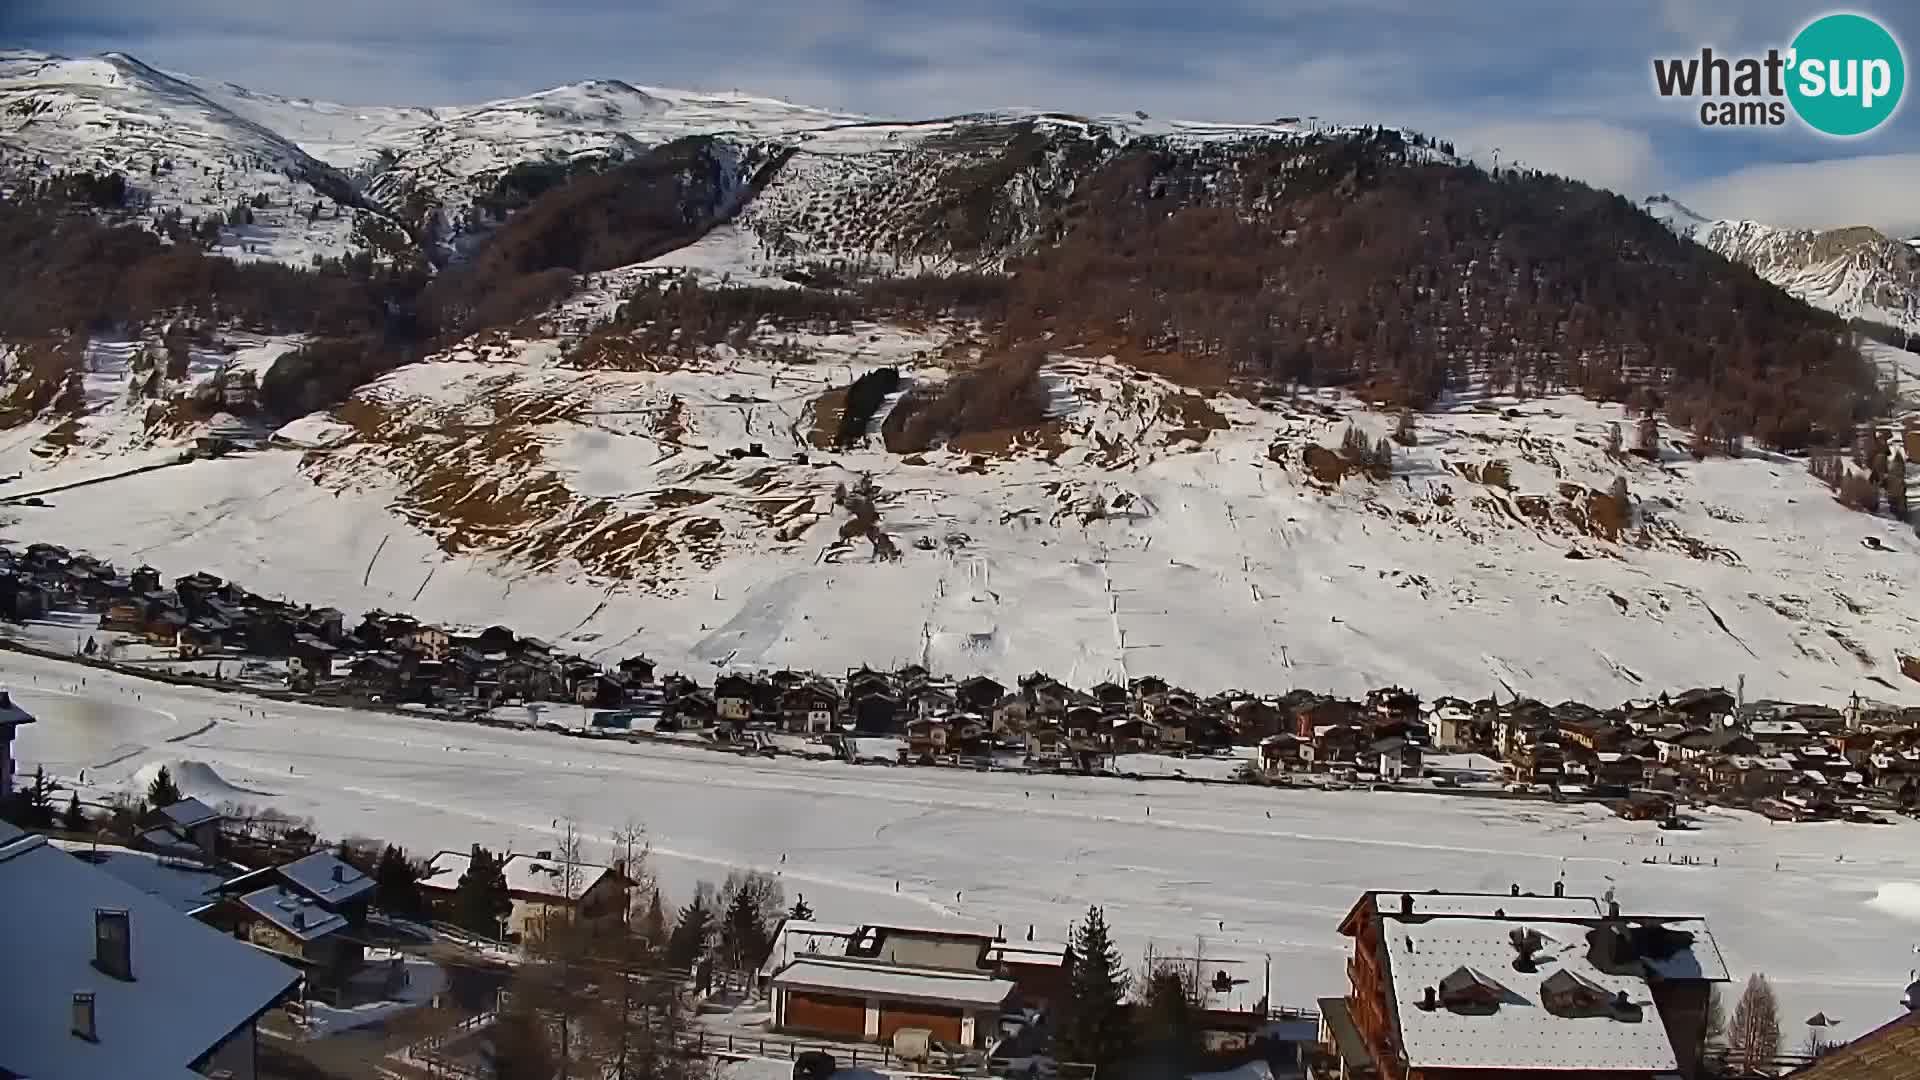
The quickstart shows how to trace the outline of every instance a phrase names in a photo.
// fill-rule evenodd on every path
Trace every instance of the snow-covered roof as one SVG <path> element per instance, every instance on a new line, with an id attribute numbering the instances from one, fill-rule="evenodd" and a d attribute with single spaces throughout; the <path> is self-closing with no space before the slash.
<path id="1" fill-rule="evenodd" d="M 1014 982 L 981 974 L 924 969 L 809 956 L 795 959 L 774 975 L 772 981 L 778 987 L 828 990 L 887 1000 L 902 1000 L 996 1007 L 1004 1002 L 1016 988 Z"/>
<path id="2" fill-rule="evenodd" d="M 610 867 L 583 861 L 572 863 L 574 880 L 567 883 L 566 865 L 557 860 L 523 853 L 507 856 L 502 870 L 509 892 L 547 897 L 565 897 L 570 890 L 574 899 L 584 894 L 606 876 L 617 873 Z M 470 853 L 443 851 L 434 856 L 427 866 L 426 883 L 434 887 L 452 889 L 465 873 L 471 861 Z"/>
<path id="3" fill-rule="evenodd" d="M 159 812 L 173 825 L 180 828 L 192 828 L 210 821 L 219 819 L 221 815 L 213 808 L 193 797 L 187 797 L 159 808 Z"/>
<path id="4" fill-rule="evenodd" d="M 345 918 L 328 910 L 310 898 L 280 885 L 272 885 L 241 896 L 239 902 L 254 913 L 268 920 L 282 931 L 303 942 L 311 941 L 343 928 L 348 924 Z"/>
<path id="5" fill-rule="evenodd" d="M 1754 720 L 1749 725 L 1749 732 L 1756 737 L 1805 736 L 1810 734 L 1807 728 L 1796 720 Z"/>
<path id="6" fill-rule="evenodd" d="M 1512 919 L 1591 918 L 1604 914 L 1601 902 L 1593 897 L 1516 896 L 1505 894 L 1430 893 L 1413 892 L 1404 894 L 1411 897 L 1411 914 L 1417 916 L 1460 916 L 1490 918 L 1500 915 Z M 1376 896 L 1382 914 L 1401 914 L 1399 894 L 1383 891 Z"/>
<path id="7" fill-rule="evenodd" d="M 374 879 L 329 853 L 321 850 L 277 868 L 279 874 L 310 895 L 330 906 L 345 904 L 370 892 L 376 887 Z"/>
<path id="8" fill-rule="evenodd" d="M 1383 934 L 1401 1042 L 1410 1068 L 1617 1070 L 1657 1072 L 1676 1069 L 1677 1060 L 1649 988 L 1642 978 L 1606 974 L 1588 960 L 1583 926 L 1545 921 L 1533 926 L 1518 919 L 1438 918 L 1423 922 L 1387 921 Z M 1567 1016 L 1549 1010 L 1541 1000 L 1541 984 L 1563 970 L 1611 995 L 1624 992 L 1638 1017 L 1624 1020 L 1619 1015 Z M 1464 968 L 1492 980 L 1499 1004 L 1490 1011 L 1455 1011 L 1443 1003 L 1430 1010 L 1422 1007 L 1425 993 Z M 1516 951 L 1510 936 L 1515 929 L 1536 931 L 1542 937 L 1533 972 L 1515 968 Z"/>
<path id="9" fill-rule="evenodd" d="M 832 924 L 788 918 L 782 922 L 776 933 L 772 949 L 761 969 L 762 974 L 769 977 L 785 965 L 789 959 L 807 955 L 844 956 L 848 942 L 861 930 L 859 926 L 843 924 Z"/>
<path id="10" fill-rule="evenodd" d="M 1005 963 L 1029 965 L 1058 965 L 1064 962 L 1068 949 L 1065 944 L 1021 941 L 996 943 L 988 948 L 987 960 L 992 963 Z"/>
<path id="11" fill-rule="evenodd" d="M 1657 924 L 1669 930 L 1685 932 L 1693 937 L 1691 943 L 1675 950 L 1664 957 L 1642 956 L 1641 960 L 1649 974 L 1657 978 L 1725 982 L 1731 977 L 1723 956 L 1705 920 L 1700 918 L 1660 918 Z"/>
<path id="12" fill-rule="evenodd" d="M 16 977 L 0 980 L 0 1011 L 7 1037 L 0 1040 L 0 1072 L 43 1080 L 96 1080 L 103 1077 L 190 1077 L 189 1066 L 267 1008 L 295 984 L 299 974 L 264 952 L 173 910 L 166 902 L 9 825 L 0 826 L 0 954 Z M 94 968 L 96 909 L 128 912 L 133 981 L 121 981 Z M 93 993 L 98 1039 L 90 1042 L 71 1034 L 72 994 Z"/>
<path id="13" fill-rule="evenodd" d="M 173 859 L 156 853 L 111 845 L 96 845 L 84 842 L 53 840 L 53 844 L 80 859 L 100 868 L 126 884 L 163 901 L 179 912 L 192 912 L 214 901 L 215 892 L 222 881 L 221 875 L 190 861 Z"/>
<path id="14" fill-rule="evenodd" d="M 0 688 L 0 727 L 12 727 L 35 723 L 37 719 L 13 702 L 10 691 Z"/>

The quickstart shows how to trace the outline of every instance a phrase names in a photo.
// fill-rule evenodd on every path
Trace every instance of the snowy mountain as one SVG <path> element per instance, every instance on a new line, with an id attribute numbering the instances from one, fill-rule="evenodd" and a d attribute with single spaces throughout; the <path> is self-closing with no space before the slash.
<path id="1" fill-rule="evenodd" d="M 268 594 L 517 629 L 605 659 L 643 648 L 670 667 L 835 666 L 910 660 L 1010 680 L 1038 668 L 1079 684 L 1151 671 L 1198 688 L 1378 687 L 1612 701 L 1743 676 L 1756 696 L 1919 698 L 1920 541 L 1902 523 L 1846 509 L 1787 452 L 1697 457 L 1687 451 L 1739 409 L 1682 380 L 1710 304 L 1783 321 L 1752 324 L 1759 341 L 1802 330 L 1808 313 L 1740 274 L 1610 199 L 1539 178 L 1494 180 L 1406 133 L 1012 112 L 903 123 L 837 115 L 775 101 L 596 81 L 464 108 L 349 108 L 161 73 L 122 56 L 80 60 L 0 54 L 0 153 L 20 169 L 124 171 L 142 212 L 222 213 L 245 199 L 252 223 L 223 227 L 216 253 L 295 264 L 361 249 L 381 222 L 401 221 L 443 265 L 350 279 L 261 267 L 210 305 L 171 294 L 116 323 L 112 304 L 0 338 L 0 487 L 5 541 L 47 540 L 179 574 L 205 568 Z M 1851 419 L 1850 345 L 1794 356 L 1796 383 L 1768 389 L 1766 419 L 1784 442 Z M 1670 377 L 1668 408 L 1695 410 L 1640 457 L 1611 445 L 1631 379 Z M 1636 250 L 1602 285 L 1613 302 L 1564 317 L 1595 285 L 1580 274 Z M 858 380 L 886 368 L 902 381 L 848 419 Z M 1670 203 L 1657 208 L 1681 234 L 1712 243 L 1720 228 Z M 253 449 L 181 461 L 181 449 L 216 431 Z M 1560 239 L 1538 226 L 1542 206 L 1579 219 Z M 175 260 L 135 277 L 155 290 L 182 277 Z M 976 298 L 1032 289 L 995 317 Z M 1792 243 L 1752 241 L 1784 273 Z M 1402 432 L 1394 395 L 1425 407 Z M 1906 373 L 1913 357 L 1885 349 L 1874 360 Z M 332 301 L 301 307 L 323 281 Z"/>
<path id="2" fill-rule="evenodd" d="M 1682 234 L 1729 258 L 1752 266 L 1760 275 L 1808 303 L 1850 318 L 1860 318 L 1899 328 L 1910 326 L 1920 329 L 1920 252 L 1913 240 L 1899 241 L 1867 226 L 1822 230 L 1777 228 L 1752 221 L 1709 220 L 1667 196 L 1653 196 L 1646 201 L 1646 209 Z"/>

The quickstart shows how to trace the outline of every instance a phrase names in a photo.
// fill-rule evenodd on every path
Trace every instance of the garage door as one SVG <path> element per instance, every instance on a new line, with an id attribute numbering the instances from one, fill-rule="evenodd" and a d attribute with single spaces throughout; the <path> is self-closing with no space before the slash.
<path id="1" fill-rule="evenodd" d="M 785 1021 L 788 1030 L 861 1040 L 865 1031 L 866 1004 L 863 999 L 797 990 L 788 993 Z"/>
<path id="2" fill-rule="evenodd" d="M 956 1009 L 945 1009 L 935 1006 L 890 1002 L 882 1002 L 880 1019 L 880 1033 L 883 1044 L 890 1043 L 895 1032 L 903 1028 L 923 1028 L 931 1030 L 935 1039 L 955 1045 L 961 1041 L 961 1011 Z"/>

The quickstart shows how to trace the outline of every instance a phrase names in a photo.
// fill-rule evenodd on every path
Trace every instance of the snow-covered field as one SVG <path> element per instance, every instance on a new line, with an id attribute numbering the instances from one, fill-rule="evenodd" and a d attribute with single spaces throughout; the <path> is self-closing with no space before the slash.
<path id="1" fill-rule="evenodd" d="M 1200 394 L 1098 358 L 1059 357 L 1046 373 L 1060 402 L 1054 426 L 974 467 L 966 451 L 901 457 L 875 445 L 825 451 L 811 443 L 814 401 L 859 373 L 891 362 L 919 381 L 946 377 L 935 355 L 965 329 L 858 326 L 845 333 L 794 336 L 816 362 L 796 365 L 731 350 L 660 373 L 566 367 L 552 341 L 462 350 L 371 383 L 342 417 L 296 422 L 303 440 L 324 428 L 324 449 L 234 454 L 48 494 L 48 507 L 9 506 L 0 540 L 58 542 L 129 565 L 147 561 L 172 576 L 205 569 L 256 590 L 359 613 L 377 607 L 463 625 L 501 623 L 607 662 L 638 651 L 704 680 L 721 667 L 842 668 L 917 662 L 960 675 L 984 671 L 1005 683 L 1038 669 L 1077 685 L 1153 672 L 1196 690 L 1312 688 L 1354 693 L 1395 682 L 1428 694 L 1520 694 L 1601 704 L 1744 677 L 1751 697 L 1920 701 L 1920 686 L 1899 670 L 1920 629 L 1920 539 L 1899 523 L 1846 510 L 1793 459 L 1764 453 L 1698 462 L 1669 444 L 1657 465 L 1604 453 L 1606 434 L 1624 411 L 1574 398 L 1454 402 L 1421 419 L 1416 446 L 1398 447 L 1392 480 L 1320 484 L 1301 465 L 1307 446 L 1336 447 L 1349 420 L 1378 437 L 1394 422 L 1350 401 L 1266 402 Z M 39 456 L 31 423 L 0 448 L 0 472 L 22 471 L 12 493 L 116 474 L 129 454 L 81 445 L 53 462 Z M 877 563 L 865 541 L 843 542 L 832 489 L 865 473 L 881 488 L 880 523 L 905 557 Z M 1620 475 L 1629 482 L 1634 518 L 1617 540 L 1593 535 L 1589 501 Z M 114 421 L 103 414 L 87 427 L 109 443 Z"/>
<path id="2" fill-rule="evenodd" d="M 667 745 L 634 745 L 260 701 L 105 676 L 53 661 L 0 653 L 0 677 L 40 722 L 21 729 L 16 748 L 25 765 L 110 790 L 160 761 L 205 763 L 177 770 L 187 790 L 215 800 L 238 799 L 313 817 L 327 835 L 381 835 L 421 853 L 479 843 L 522 851 L 553 846 L 554 821 L 571 816 L 596 838 L 632 822 L 646 826 L 668 898 L 684 902 L 697 880 L 721 880 L 733 866 L 774 871 L 825 920 L 968 924 L 1058 940 L 1088 902 L 1103 904 L 1133 964 L 1148 945 L 1258 963 L 1271 954 L 1276 1001 L 1297 1004 L 1343 990 L 1346 945 L 1334 926 L 1363 888 L 1505 890 L 1511 882 L 1542 892 L 1563 876 L 1572 892 L 1597 894 L 1614 885 L 1628 909 L 1707 915 L 1736 976 L 1766 971 L 1794 1019 L 1821 1009 L 1857 1034 L 1893 1015 L 1920 935 L 1920 875 L 1912 856 L 1920 826 L 1772 825 L 1752 814 L 1710 813 L 1695 833 L 1673 834 L 1611 818 L 1598 807 L 1382 793 L 1297 791 L 738 758 Z M 1702 866 L 1645 865 L 1643 856 L 1696 855 Z"/>

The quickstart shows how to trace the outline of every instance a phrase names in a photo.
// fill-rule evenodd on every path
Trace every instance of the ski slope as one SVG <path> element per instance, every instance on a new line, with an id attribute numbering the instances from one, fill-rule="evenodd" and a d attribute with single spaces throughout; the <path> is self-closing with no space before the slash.
<path id="1" fill-rule="evenodd" d="M 20 730 L 16 749 L 26 770 L 39 764 L 98 793 L 114 789 L 165 760 L 189 790 L 312 816 L 326 836 L 375 835 L 423 853 L 475 843 L 521 851 L 552 847 L 556 820 L 575 818 L 596 846 L 630 822 L 646 826 L 667 899 L 684 903 L 697 880 L 721 881 L 732 867 L 764 868 L 829 921 L 968 925 L 1058 940 L 1089 902 L 1103 905 L 1131 967 L 1152 947 L 1250 963 L 1256 972 L 1271 955 L 1275 1002 L 1297 1004 L 1344 991 L 1347 943 L 1334 927 L 1364 888 L 1546 891 L 1562 877 L 1574 894 L 1600 894 L 1613 885 L 1629 910 L 1705 914 L 1737 980 L 1761 970 L 1777 985 L 1787 1017 L 1839 1016 L 1842 1037 L 1865 1031 L 1895 1014 L 1920 932 L 1920 875 L 1911 859 L 1920 825 L 1774 825 L 1750 813 L 1709 812 L 1694 833 L 1667 834 L 1589 806 L 1361 792 L 1318 792 L 742 758 L 672 745 L 618 743 L 263 701 L 130 680 L 18 654 L 0 653 L 0 676 L 40 721 Z M 1702 866 L 1646 865 L 1641 859 L 1696 855 Z"/>

